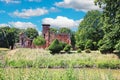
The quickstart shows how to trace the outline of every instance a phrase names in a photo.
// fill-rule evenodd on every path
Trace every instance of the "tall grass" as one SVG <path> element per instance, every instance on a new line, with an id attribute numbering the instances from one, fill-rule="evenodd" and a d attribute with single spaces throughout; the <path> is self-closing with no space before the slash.
<path id="1" fill-rule="evenodd" d="M 100 69 L 75 69 L 71 68 L 67 69 L 49 69 L 45 68 L 47 69 L 30 68 L 20 68 L 18 69 L 8 68 L 6 69 L 0 69 L 0 80 L 120 80 L 119 73 L 120 75 L 120 72 L 116 70 L 112 70 Z"/>
<path id="2" fill-rule="evenodd" d="M 80 54 L 75 54 L 77 53 L 71 54 L 62 54 L 52 55 L 49 53 L 50 52 L 45 50 L 39 49 L 17 49 L 16 51 L 10 52 L 6 55 L 5 60 L 6 63 L 5 66 L 10 67 L 37 67 L 41 68 L 39 67 L 46 68 L 65 68 L 72 67 L 76 68 L 91 67 L 102 68 L 106 68 L 119 69 L 120 67 L 120 60 L 117 56 L 113 54 L 108 54 L 110 55 L 106 54 L 107 55 L 103 54 L 100 54 L 100 53 L 96 51 L 97 52 L 92 52 L 89 54 L 84 53 L 84 52 Z"/>

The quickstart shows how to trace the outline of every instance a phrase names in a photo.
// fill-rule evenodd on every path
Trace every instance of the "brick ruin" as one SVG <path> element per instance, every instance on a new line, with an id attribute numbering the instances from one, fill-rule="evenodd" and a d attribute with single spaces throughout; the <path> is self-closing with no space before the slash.
<path id="1" fill-rule="evenodd" d="M 39 48 L 45 48 L 49 47 L 50 44 L 56 39 L 57 39 L 62 42 L 64 42 L 68 44 L 71 44 L 70 34 L 60 33 L 55 33 L 50 31 L 50 25 L 48 24 L 42 24 L 42 36 L 45 38 L 46 44 L 42 46 L 39 46 Z M 35 45 L 32 44 L 32 40 L 27 37 L 24 33 L 20 33 L 19 39 L 20 43 L 19 43 L 21 47 L 28 48 L 35 48 Z"/>
<path id="2" fill-rule="evenodd" d="M 60 33 L 55 33 L 50 31 L 50 25 L 48 24 L 42 24 L 43 27 L 42 34 L 46 41 L 46 47 L 47 47 L 54 41 L 52 40 L 58 39 L 60 41 L 64 42 L 68 44 L 71 44 L 70 34 Z"/>

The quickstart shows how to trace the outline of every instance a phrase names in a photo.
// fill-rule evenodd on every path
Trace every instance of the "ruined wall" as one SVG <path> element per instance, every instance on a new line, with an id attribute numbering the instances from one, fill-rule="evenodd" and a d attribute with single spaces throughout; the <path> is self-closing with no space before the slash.
<path id="1" fill-rule="evenodd" d="M 20 35 L 20 41 L 19 39 L 21 46 L 21 47 L 28 48 L 45 48 L 49 47 L 49 46 L 55 39 L 59 39 L 57 40 L 64 42 L 68 44 L 71 44 L 70 34 L 57 33 L 51 32 L 50 31 L 50 25 L 48 24 L 44 24 L 42 25 L 43 27 L 42 34 L 46 42 L 46 44 L 42 46 L 36 46 L 33 44 L 31 39 L 27 38 L 28 37 L 24 35 L 26 34 L 22 33 Z"/>
<path id="2" fill-rule="evenodd" d="M 46 41 L 46 47 L 50 47 L 49 46 L 55 39 L 59 39 L 58 40 L 66 43 L 68 44 L 71 44 L 70 34 L 56 33 L 50 32 L 50 25 L 48 24 L 43 24 L 42 27 L 43 25 L 43 29 L 42 33 Z"/>

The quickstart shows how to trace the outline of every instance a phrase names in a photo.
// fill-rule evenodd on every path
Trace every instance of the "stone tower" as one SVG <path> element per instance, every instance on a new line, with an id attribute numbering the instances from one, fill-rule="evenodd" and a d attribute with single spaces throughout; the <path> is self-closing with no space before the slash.
<path id="1" fill-rule="evenodd" d="M 46 41 L 46 46 L 47 48 L 50 44 L 50 24 L 42 24 L 42 28 L 43 26 L 42 30 L 43 28 L 42 33 L 42 34 Z"/>

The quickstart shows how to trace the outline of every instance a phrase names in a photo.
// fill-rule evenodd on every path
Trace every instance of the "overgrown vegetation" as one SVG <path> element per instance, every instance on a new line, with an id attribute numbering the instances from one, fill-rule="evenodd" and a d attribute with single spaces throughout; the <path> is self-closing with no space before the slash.
<path id="1" fill-rule="evenodd" d="M 56 39 L 55 39 L 51 44 L 48 49 L 51 51 L 51 54 L 59 53 L 62 49 L 63 47 L 60 42 Z"/>
<path id="2" fill-rule="evenodd" d="M 32 80 L 119 80 L 120 78 L 119 76 L 120 72 L 117 70 L 112 70 L 96 69 L 72 69 L 73 68 L 65 69 L 49 69 L 45 68 L 47 69 L 30 68 L 26 69 L 27 68 L 23 69 L 24 68 L 19 69 L 8 68 L 4 69 L 0 69 L 0 79 L 3 80 L 27 80 L 25 79 Z"/>
<path id="3" fill-rule="evenodd" d="M 39 49 L 17 49 L 15 53 L 13 50 L 13 53 L 9 52 L 6 56 L 5 61 L 5 66 L 14 67 L 19 67 L 17 68 L 26 67 L 31 67 L 48 68 L 65 68 L 72 67 L 83 68 L 87 67 L 92 68 L 94 67 L 99 68 L 104 68 L 119 69 L 120 67 L 120 61 L 118 57 L 116 55 L 112 54 L 100 54 L 100 52 L 95 51 L 91 51 L 91 53 L 90 54 L 86 54 L 85 51 L 82 51 L 81 54 L 75 54 L 77 53 L 69 54 L 57 54 L 53 55 L 48 52 L 50 51 L 47 51 Z"/>
<path id="4" fill-rule="evenodd" d="M 34 38 L 33 43 L 34 45 L 39 46 L 44 45 L 46 43 L 44 38 L 41 36 L 37 36 L 37 38 Z"/>

